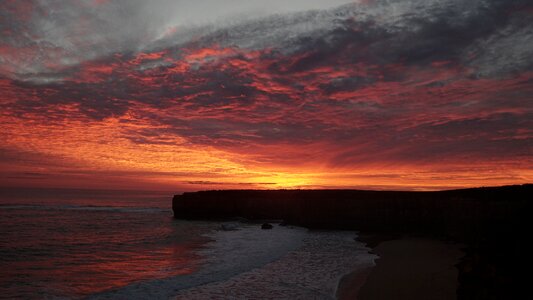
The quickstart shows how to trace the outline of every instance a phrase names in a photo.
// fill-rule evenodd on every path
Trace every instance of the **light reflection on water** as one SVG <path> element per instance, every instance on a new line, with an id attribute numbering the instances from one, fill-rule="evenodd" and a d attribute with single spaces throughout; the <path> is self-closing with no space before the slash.
<path id="1" fill-rule="evenodd" d="M 0 283 L 1 297 L 12 298 L 79 297 L 123 286 L 138 281 L 191 273 L 197 268 L 201 260 L 195 252 L 207 241 L 201 235 L 208 230 L 207 225 L 173 220 L 170 209 L 161 207 L 143 208 L 141 202 L 126 208 L 117 208 L 112 200 L 101 200 L 98 207 L 87 207 L 85 201 L 63 199 L 59 202 L 50 200 L 53 205 L 42 205 L 46 200 L 40 199 L 40 205 L 26 201 L 21 206 L 15 201 L 2 201 L 0 208 Z M 171 197 L 167 197 L 166 203 L 170 202 Z"/>

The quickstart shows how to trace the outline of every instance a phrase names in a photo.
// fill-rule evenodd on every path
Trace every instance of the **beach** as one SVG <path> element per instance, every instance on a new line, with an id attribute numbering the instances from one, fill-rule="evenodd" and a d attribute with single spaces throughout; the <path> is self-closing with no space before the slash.
<path id="1" fill-rule="evenodd" d="M 378 242 L 371 251 L 380 257 L 376 259 L 376 266 L 368 270 L 358 270 L 344 277 L 339 286 L 338 299 L 344 300 L 355 299 L 455 299 L 458 286 L 458 270 L 456 266 L 464 255 L 461 245 L 436 239 L 415 237 L 406 237 Z"/>

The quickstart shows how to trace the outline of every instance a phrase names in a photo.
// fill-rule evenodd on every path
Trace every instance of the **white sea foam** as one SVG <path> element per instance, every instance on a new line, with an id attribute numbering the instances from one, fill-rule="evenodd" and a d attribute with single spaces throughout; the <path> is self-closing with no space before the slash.
<path id="1" fill-rule="evenodd" d="M 341 277 L 359 268 L 365 268 L 372 265 L 375 258 L 362 243 L 355 241 L 355 232 L 309 231 L 305 228 L 276 226 L 271 230 L 261 230 L 259 225 L 241 225 L 235 230 L 218 230 L 207 235 L 214 240 L 199 252 L 205 258 L 201 268 L 192 274 L 136 283 L 120 289 L 92 296 L 91 298 L 104 299 L 126 299 L 139 298 L 162 299 L 228 299 L 272 298 L 281 299 L 334 299 L 337 286 Z M 232 225 L 224 227 L 236 227 Z"/>
<path id="2" fill-rule="evenodd" d="M 179 299 L 252 299 L 256 298 L 277 299 L 335 299 L 336 290 L 341 277 L 359 268 L 363 269 L 374 265 L 375 255 L 367 253 L 369 249 L 361 243 L 354 240 L 355 232 L 308 231 L 301 241 L 301 246 L 287 252 L 287 254 L 262 266 L 239 274 L 227 280 L 215 282 L 180 291 L 177 297 Z M 233 257 L 231 254 L 227 254 L 228 259 L 233 259 L 235 264 L 241 264 L 251 257 L 273 255 L 264 246 L 273 243 L 277 244 L 277 232 L 262 231 L 254 230 L 258 235 L 256 240 L 266 239 L 255 245 L 241 242 L 255 232 L 251 231 L 243 235 L 235 234 L 230 238 L 224 237 L 224 243 L 232 243 L 237 240 L 240 242 L 233 246 L 238 247 L 237 253 L 249 253 L 249 257 Z"/>

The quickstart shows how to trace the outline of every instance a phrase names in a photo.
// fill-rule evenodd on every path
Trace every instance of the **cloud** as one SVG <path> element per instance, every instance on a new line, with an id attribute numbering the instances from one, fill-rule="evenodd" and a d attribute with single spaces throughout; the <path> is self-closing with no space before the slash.
<path id="1" fill-rule="evenodd" d="M 197 31 L 199 27 L 219 28 L 219 23 L 232 23 L 225 20 L 236 16 L 240 19 L 271 13 L 284 13 L 297 10 L 316 9 L 350 1 L 331 0 L 327 5 L 322 1 L 271 1 L 267 7 L 263 1 L 235 0 L 221 2 L 210 0 L 188 1 L 157 0 L 149 2 L 138 0 L 125 0 L 103 1 L 86 0 L 78 1 L 36 0 L 23 2 L 9 0 L 2 2 L 0 15 L 2 19 L 0 26 L 3 35 L 0 51 L 2 68 L 0 73 L 22 79 L 41 74 L 46 74 L 83 63 L 88 60 L 97 59 L 118 52 L 137 52 L 164 37 L 170 32 L 176 32 L 187 37 L 189 31 Z"/>
<path id="2" fill-rule="evenodd" d="M 69 2 L 43 0 L 30 2 L 2 1 L 0 29 L 4 34 L 0 42 L 0 115 L 4 131 L 0 136 L 10 153 L 21 153 L 25 142 L 37 158 L 39 153 L 76 160 L 86 156 L 91 162 L 103 160 L 118 168 L 169 168 L 179 173 L 205 161 L 200 174 L 228 172 L 248 183 L 272 182 L 264 170 L 346 170 L 414 166 L 435 169 L 444 163 L 455 166 L 475 162 L 488 173 L 489 165 L 505 165 L 514 170 L 518 161 L 529 162 L 532 148 L 530 95 L 533 91 L 532 71 L 533 7 L 528 1 L 424 1 L 420 0 L 334 1 L 272 1 L 267 8 L 263 1 L 195 1 L 97 1 Z M 179 178 L 181 183 L 222 182 L 216 177 L 212 180 Z"/>

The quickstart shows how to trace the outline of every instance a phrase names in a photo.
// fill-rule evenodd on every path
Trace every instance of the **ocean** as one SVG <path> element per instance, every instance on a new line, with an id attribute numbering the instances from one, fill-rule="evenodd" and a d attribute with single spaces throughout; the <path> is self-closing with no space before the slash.
<path id="1" fill-rule="evenodd" d="M 357 241 L 355 232 L 313 231 L 298 227 L 274 225 L 273 230 L 261 230 L 259 224 L 235 222 L 208 222 L 177 220 L 172 217 L 171 202 L 172 195 L 167 192 L 74 190 L 56 189 L 1 189 L 0 194 L 0 298 L 44 299 L 170 299 L 243 298 L 334 299 L 339 279 L 352 271 L 372 266 L 376 257 L 361 243 Z"/>

